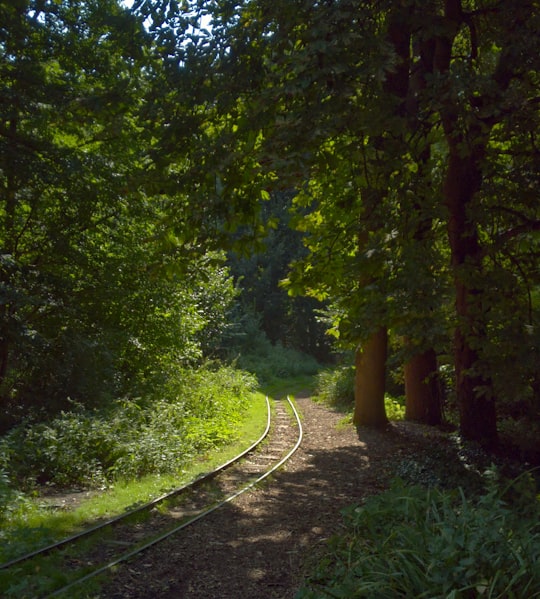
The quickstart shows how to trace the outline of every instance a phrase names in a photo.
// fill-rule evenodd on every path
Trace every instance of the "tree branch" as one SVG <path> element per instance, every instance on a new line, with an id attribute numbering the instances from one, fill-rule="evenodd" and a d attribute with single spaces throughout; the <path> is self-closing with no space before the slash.
<path id="1" fill-rule="evenodd" d="M 530 221 L 517 226 L 502 233 L 496 237 L 495 241 L 498 243 L 504 243 L 514 238 L 524 234 L 540 231 L 540 221 L 536 220 L 537 221 Z"/>

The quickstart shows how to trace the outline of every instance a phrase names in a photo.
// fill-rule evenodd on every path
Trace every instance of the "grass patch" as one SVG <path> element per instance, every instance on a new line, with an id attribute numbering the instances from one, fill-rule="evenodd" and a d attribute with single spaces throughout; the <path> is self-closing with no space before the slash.
<path id="1" fill-rule="evenodd" d="M 82 502 L 78 507 L 72 510 L 52 510 L 45 507 L 43 500 L 38 497 L 27 497 L 22 501 L 17 509 L 12 511 L 9 522 L 5 522 L 0 531 L 0 561 L 4 562 L 12 558 L 63 538 L 79 530 L 86 528 L 99 521 L 125 512 L 139 504 L 147 502 L 194 479 L 231 459 L 258 439 L 266 427 L 267 415 L 265 396 L 260 393 L 250 393 L 248 405 L 236 427 L 234 440 L 218 447 L 209 448 L 175 472 L 146 475 L 133 479 L 120 479 L 111 484 L 105 493 L 99 493 Z"/>

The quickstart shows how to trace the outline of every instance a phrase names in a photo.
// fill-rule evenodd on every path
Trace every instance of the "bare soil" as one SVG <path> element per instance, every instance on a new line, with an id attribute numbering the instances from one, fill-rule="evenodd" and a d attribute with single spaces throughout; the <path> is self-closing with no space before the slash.
<path id="1" fill-rule="evenodd" d="M 101 597 L 114 599 L 158 597 L 162 598 L 219 599 L 290 599 L 294 597 L 306 573 L 330 537 L 339 531 L 342 521 L 340 509 L 361 502 L 366 496 L 380 492 L 388 485 L 395 463 L 420 449 L 428 447 L 440 433 L 432 429 L 411 423 L 395 423 L 382 430 L 358 429 L 342 424 L 343 415 L 305 397 L 296 398 L 303 418 L 304 440 L 296 454 L 270 481 L 238 498 L 180 534 L 150 549 L 140 557 L 120 567 L 102 588 Z"/>

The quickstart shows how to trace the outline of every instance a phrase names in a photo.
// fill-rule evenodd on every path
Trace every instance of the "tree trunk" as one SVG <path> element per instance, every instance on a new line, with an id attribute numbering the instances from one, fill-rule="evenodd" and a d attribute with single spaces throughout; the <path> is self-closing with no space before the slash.
<path id="1" fill-rule="evenodd" d="M 384 403 L 388 333 L 386 326 L 382 326 L 379 330 L 371 334 L 368 340 L 357 348 L 355 358 L 355 406 L 353 422 L 356 426 L 363 425 L 377 427 L 385 426 L 388 422 Z M 407 93 L 409 66 L 410 31 L 406 25 L 409 20 L 402 18 L 409 9 L 403 9 L 400 4 L 394 7 L 389 16 L 388 37 L 396 52 L 402 59 L 393 70 L 387 72 L 384 84 L 385 91 L 400 100 L 395 113 L 404 111 L 404 99 Z M 383 201 L 386 191 L 379 190 L 374 193 L 372 189 L 370 193 L 366 193 L 363 199 L 366 204 L 366 214 L 370 214 L 377 205 Z M 368 224 L 360 231 L 358 243 L 360 253 L 364 251 L 367 242 L 370 225 Z M 384 136 L 379 136 L 373 143 L 382 149 L 385 144 Z M 367 204 L 369 198 L 371 198 L 371 205 Z M 367 280 L 362 283 L 368 284 Z"/>
<path id="2" fill-rule="evenodd" d="M 388 422 L 385 410 L 384 400 L 387 350 L 388 336 L 386 328 L 380 328 L 377 332 L 373 333 L 365 343 L 357 349 L 355 359 L 356 370 L 355 379 L 355 406 L 353 422 L 356 426 L 362 425 L 376 427 L 385 426 Z"/>
<path id="3" fill-rule="evenodd" d="M 442 405 L 440 389 L 437 374 L 437 358 L 434 349 L 429 349 L 421 353 L 414 355 L 404 366 L 406 401 L 406 419 L 430 425 L 437 425 L 442 423 Z"/>
<path id="4" fill-rule="evenodd" d="M 0 252 L 10 259 L 16 258 L 17 242 L 16 227 L 17 191 L 18 183 L 17 178 L 18 166 L 16 162 L 17 151 L 18 120 L 17 116 L 12 116 L 9 125 L 7 138 L 9 150 L 7 154 L 5 173 L 5 185 L 0 188 L 0 204 L 2 208 L 0 212 L 3 212 L 3 221 L 0 225 L 3 229 L 5 237 L 0 248 Z M 12 319 L 15 313 L 15 307 L 5 299 L 0 299 L 0 399 L 4 391 L 3 384 L 7 376 L 11 349 L 10 337 L 12 332 L 10 328 Z M 6 265 L 0 263 L 0 284 L 8 290 L 12 287 L 11 276 Z M 8 291 L 7 297 L 12 294 Z"/>
<path id="5" fill-rule="evenodd" d="M 388 21 L 388 38 L 396 54 L 399 58 L 392 73 L 387 74 L 384 89 L 400 100 L 395 115 L 406 116 L 407 134 L 403 134 L 401 140 L 405 149 L 408 145 L 411 137 L 422 131 L 426 139 L 424 148 L 417 156 L 418 178 L 429 182 L 431 175 L 429 164 L 430 152 L 430 144 L 427 140 L 429 130 L 419 117 L 417 99 L 425 85 L 425 79 L 430 74 L 431 68 L 424 56 L 427 52 L 428 42 L 423 41 L 419 44 L 413 38 L 412 18 L 413 10 L 410 4 L 395 3 L 390 11 Z M 423 352 L 417 349 L 417 354 L 405 365 L 406 401 L 406 418 L 429 424 L 440 424 L 442 418 L 440 397 L 437 378 L 437 363 L 435 351 L 431 349 Z M 417 227 L 413 234 L 414 243 L 425 243 L 432 226 L 432 218 L 423 216 L 421 212 L 426 199 L 420 194 L 414 204 L 414 210 L 419 219 Z M 415 51 L 424 58 L 411 70 L 413 62 L 411 51 L 413 41 L 418 46 Z"/>
<path id="6" fill-rule="evenodd" d="M 459 148 L 451 146 L 444 190 L 446 205 L 449 211 L 448 232 L 451 251 L 451 260 L 454 273 L 455 299 L 457 322 L 454 339 L 454 357 L 457 401 L 460 413 L 460 427 L 462 435 L 467 439 L 477 441 L 488 447 L 493 447 L 497 442 L 497 433 L 495 403 L 491 381 L 478 371 L 479 361 L 478 348 L 481 347 L 486 334 L 480 292 L 471 281 L 478 280 L 481 275 L 482 261 L 477 227 L 467 214 L 472 200 L 481 183 L 480 159 L 483 154 L 483 147 L 478 144 L 468 156 L 459 155 Z"/>

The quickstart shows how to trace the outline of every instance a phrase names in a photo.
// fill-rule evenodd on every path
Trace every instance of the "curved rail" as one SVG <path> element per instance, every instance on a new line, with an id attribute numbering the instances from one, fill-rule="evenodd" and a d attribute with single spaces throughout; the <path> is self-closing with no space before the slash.
<path id="1" fill-rule="evenodd" d="M 18 557 L 4 563 L 0 564 L 0 570 L 9 568 L 15 565 L 29 560 L 35 557 L 48 554 L 48 553 L 72 543 L 134 515 L 151 509 L 164 501 L 182 493 L 191 488 L 195 488 L 205 482 L 211 479 L 221 472 L 237 462 L 243 458 L 261 444 L 268 434 L 270 429 L 271 412 L 268 397 L 266 397 L 267 411 L 267 421 L 265 429 L 261 436 L 251 445 L 239 454 L 216 468 L 210 472 L 201 475 L 190 482 L 168 492 L 150 501 L 130 510 L 61 540 Z"/>
<path id="2" fill-rule="evenodd" d="M 303 439 L 303 429 L 299 415 L 294 405 L 289 396 L 287 396 L 287 400 L 291 408 L 298 427 L 298 437 L 294 446 L 282 459 L 261 475 L 234 493 L 214 505 L 210 506 L 176 527 L 138 547 L 125 553 L 114 560 L 106 564 L 84 576 L 55 591 L 47 596 L 47 599 L 51 597 L 56 597 L 66 592 L 72 588 L 94 577 L 105 573 L 112 568 L 142 553 L 148 549 L 160 543 L 194 523 L 207 516 L 249 490 L 271 475 L 287 462 L 298 449 Z"/>

